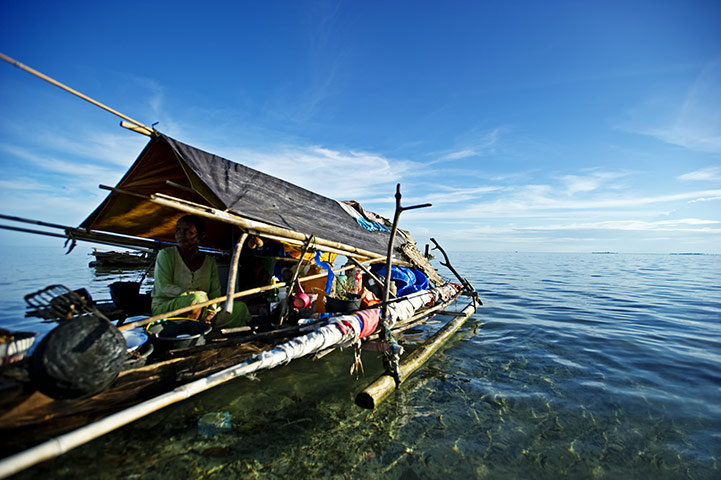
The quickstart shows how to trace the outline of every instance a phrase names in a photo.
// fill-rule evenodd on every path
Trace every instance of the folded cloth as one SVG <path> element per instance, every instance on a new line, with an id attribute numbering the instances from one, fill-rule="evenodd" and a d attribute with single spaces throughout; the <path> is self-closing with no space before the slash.
<path id="1" fill-rule="evenodd" d="M 337 202 L 349 215 L 353 217 L 360 226 L 369 231 L 378 231 L 389 232 L 389 229 L 382 223 L 369 219 L 363 215 L 358 211 L 351 206 L 344 202 Z"/>
<path id="2" fill-rule="evenodd" d="M 376 308 L 372 309 L 360 310 L 355 314 L 361 319 L 362 323 L 362 329 L 359 335 L 360 338 L 364 338 L 368 336 L 373 333 L 377 329 L 380 319 L 380 308 Z"/>

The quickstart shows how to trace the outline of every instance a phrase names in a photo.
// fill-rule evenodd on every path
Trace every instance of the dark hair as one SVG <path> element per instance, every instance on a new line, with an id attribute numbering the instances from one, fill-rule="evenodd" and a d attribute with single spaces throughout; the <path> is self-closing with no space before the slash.
<path id="1" fill-rule="evenodd" d="M 188 223 L 193 225 L 196 229 L 199 237 L 205 234 L 205 224 L 203 220 L 198 216 L 190 214 L 192 215 L 186 215 L 180 218 L 175 224 L 182 222 Z"/>

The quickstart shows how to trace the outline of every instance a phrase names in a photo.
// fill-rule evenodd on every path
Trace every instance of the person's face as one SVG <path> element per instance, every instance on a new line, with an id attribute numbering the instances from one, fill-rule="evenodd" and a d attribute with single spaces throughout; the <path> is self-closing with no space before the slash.
<path id="1" fill-rule="evenodd" d="M 200 242 L 200 237 L 195 226 L 191 223 L 183 221 L 180 221 L 176 224 L 175 239 L 181 249 L 191 249 L 199 246 Z"/>

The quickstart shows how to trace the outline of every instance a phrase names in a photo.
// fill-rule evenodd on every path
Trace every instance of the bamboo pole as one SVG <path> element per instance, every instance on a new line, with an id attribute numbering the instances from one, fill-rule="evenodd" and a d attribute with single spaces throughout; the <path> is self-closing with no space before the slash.
<path id="1" fill-rule="evenodd" d="M 68 226 L 52 223 L 20 217 L 0 214 L 0 219 L 13 221 L 21 223 L 26 223 L 41 226 L 66 230 L 64 229 L 73 228 Z"/>
<path id="2" fill-rule="evenodd" d="M 84 230 L 71 227 L 66 227 L 64 234 L 17 227 L 6 225 L 0 225 L 0 229 L 4 229 L 8 230 L 47 236 L 72 240 L 77 240 L 106 245 L 124 247 L 138 249 L 142 248 L 153 249 L 157 249 L 166 244 L 144 239 L 138 239 L 94 232 L 88 232 Z"/>
<path id="3" fill-rule="evenodd" d="M 199 204 L 160 193 L 150 194 L 149 200 L 154 203 L 183 211 L 237 226 L 244 230 L 253 231 L 274 235 L 302 242 L 306 241 L 306 235 L 289 229 L 272 225 L 262 222 L 241 217 L 237 214 L 220 210 L 209 206 Z M 314 245 L 324 251 L 326 246 L 339 250 L 343 255 L 367 258 L 376 258 L 381 256 L 377 253 L 338 242 L 315 237 Z"/>
<path id="4" fill-rule="evenodd" d="M 260 369 L 263 365 L 253 357 L 240 363 L 203 378 L 179 387 L 174 390 L 108 416 L 100 420 L 63 435 L 56 437 L 36 446 L 6 458 L 0 461 L 0 479 L 5 478 L 36 464 L 63 454 L 74 448 L 170 405 L 181 401 L 228 381 L 254 372 Z"/>
<path id="5" fill-rule="evenodd" d="M 59 82 L 48 76 L 5 55 L 0 52 L 0 59 L 5 61 L 27 72 L 52 84 L 84 100 L 109 112 L 137 126 L 131 129 L 140 133 L 150 136 L 154 135 L 154 130 L 131 118 L 93 99 Z"/>
<path id="6" fill-rule="evenodd" d="M 332 253 L 346 256 L 349 258 L 359 258 L 363 259 L 370 258 L 383 259 L 386 257 L 382 257 L 375 254 L 372 257 L 349 252 L 347 250 L 335 248 L 324 244 L 319 250 L 321 250 L 325 253 Z M 304 241 L 290 238 L 280 235 L 276 235 L 265 232 L 256 231 L 254 234 L 263 238 L 276 241 L 300 246 L 304 246 Z M 284 260 L 288 260 L 287 256 Z"/>
<path id="7" fill-rule="evenodd" d="M 179 387 L 174 390 L 150 399 L 68 433 L 54 438 L 19 453 L 0 460 L 0 479 L 8 477 L 36 464 L 63 454 L 79 446 L 172 404 L 180 402 L 209 389 L 239 377 L 248 375 L 266 368 L 274 368 L 274 364 L 266 364 L 259 355 L 255 355 L 237 364 L 205 377 Z M 438 339 L 426 348 L 428 357 L 439 348 L 441 343 L 451 336 L 475 310 L 475 303 L 471 302 L 463 311 L 464 316 L 456 318 L 433 336 Z M 394 383 L 391 379 L 388 394 L 394 387 Z M 404 372 L 404 378 L 414 371 L 409 370 Z M 440 335 L 443 331 L 447 331 L 444 335 Z"/>
<path id="8" fill-rule="evenodd" d="M 43 235 L 84 241 L 115 246 L 120 246 L 134 248 L 144 248 L 155 250 L 161 247 L 169 244 L 162 242 L 140 238 L 129 237 L 106 233 L 94 232 L 78 228 L 35 220 L 19 217 L 11 216 L 0 214 L 0 219 L 4 219 L 8 220 L 64 230 L 65 234 L 58 234 L 38 230 L 24 229 L 10 226 L 0 225 L 0 228 Z"/>
<path id="9" fill-rule="evenodd" d="M 473 299 L 462 311 L 463 316 L 458 316 L 449 322 L 413 352 L 399 363 L 399 372 L 401 379 L 401 383 L 420 367 L 449 340 L 476 310 L 476 303 Z M 388 397 L 397 386 L 393 377 L 385 372 L 374 382 L 356 396 L 355 402 L 360 407 L 372 409 Z"/>
<path id="10" fill-rule="evenodd" d="M 411 317 L 395 324 L 392 328 L 394 333 L 399 333 L 411 328 L 421 321 L 424 321 L 440 310 L 444 309 L 456 301 L 460 295 L 460 291 L 447 301 L 429 308 L 419 313 L 415 314 Z M 377 332 L 367 336 L 367 340 L 375 340 L 380 338 L 383 332 Z"/>
<path id="11" fill-rule="evenodd" d="M 122 127 L 135 132 L 138 133 L 148 136 L 152 136 L 153 132 L 146 129 L 148 128 L 144 127 L 139 127 L 129 122 L 127 122 L 123 120 L 121 120 L 120 125 Z"/>
<path id="12" fill-rule="evenodd" d="M 305 242 L 302 250 L 297 262 L 293 268 L 292 278 L 288 287 L 285 300 L 281 303 L 280 307 L 279 326 L 283 324 L 290 311 L 290 303 L 294 294 L 295 284 L 306 255 L 316 235 L 310 235 Z"/>
<path id="13" fill-rule="evenodd" d="M 41 235 L 47 236 L 68 239 L 67 235 L 63 234 L 32 229 L 17 227 L 6 225 L 0 225 L 0 229 L 2 229 L 19 232 L 36 234 Z"/>
<path id="14" fill-rule="evenodd" d="M 226 294 L 226 298 L 234 298 L 235 287 L 239 265 L 240 255 L 244 244 L 248 236 L 248 232 L 244 232 L 236 245 L 234 251 L 231 261 L 231 269 L 229 275 Z M 233 310 L 233 301 L 228 301 L 225 306 L 225 312 L 228 314 L 232 314 Z"/>
<path id="15" fill-rule="evenodd" d="M 245 218 L 236 212 L 220 210 L 210 206 L 200 204 L 187 200 L 160 193 L 146 195 L 100 184 L 99 188 L 121 194 L 143 199 L 164 206 L 236 226 L 243 230 L 266 238 L 300 245 L 304 245 L 307 236 L 302 233 L 289 229 L 272 225 L 262 222 Z M 338 242 L 315 237 L 313 245 L 326 252 L 336 253 L 350 257 L 369 258 L 381 258 L 380 254 Z"/>

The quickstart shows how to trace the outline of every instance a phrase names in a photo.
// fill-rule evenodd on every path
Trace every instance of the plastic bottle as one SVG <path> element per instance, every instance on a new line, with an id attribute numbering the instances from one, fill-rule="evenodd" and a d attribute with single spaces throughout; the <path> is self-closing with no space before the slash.
<path id="1" fill-rule="evenodd" d="M 345 292 L 347 285 L 347 278 L 344 272 L 340 273 L 336 276 L 336 295 L 338 295 L 342 292 Z"/>
<path id="2" fill-rule="evenodd" d="M 359 294 L 361 293 L 363 286 L 363 274 L 362 269 L 358 268 L 354 270 L 354 293 Z"/>
<path id="3" fill-rule="evenodd" d="M 280 300 L 278 292 L 278 288 L 272 288 L 269 292 L 267 299 L 269 303 L 269 311 L 272 313 L 277 306 Z M 274 275 L 271 280 L 271 285 L 275 286 L 278 282 L 278 280 Z"/>
<path id="4" fill-rule="evenodd" d="M 231 414 L 225 410 L 221 412 L 212 412 L 204 414 L 198 421 L 198 433 L 202 436 L 207 438 L 215 435 L 232 431 L 232 427 Z"/>

